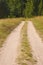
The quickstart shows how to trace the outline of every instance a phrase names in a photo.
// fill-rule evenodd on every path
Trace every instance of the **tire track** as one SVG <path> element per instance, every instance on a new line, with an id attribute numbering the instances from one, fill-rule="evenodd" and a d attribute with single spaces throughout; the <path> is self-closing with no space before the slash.
<path id="1" fill-rule="evenodd" d="M 43 65 L 43 43 L 41 39 L 37 33 L 33 24 L 31 21 L 28 21 L 28 27 L 27 31 L 29 42 L 30 40 L 30 44 L 31 46 L 33 51 L 33 55 L 36 57 L 37 63 L 34 65 Z"/>
<path id="2" fill-rule="evenodd" d="M 2 48 L 0 54 L 0 65 L 17 65 L 15 59 L 16 61 L 16 57 L 18 56 L 18 48 L 20 44 L 20 39 L 21 41 L 20 36 L 21 30 L 24 24 L 24 21 L 22 21 L 20 25 L 15 29 L 14 29 L 10 35 L 9 35 Z"/>

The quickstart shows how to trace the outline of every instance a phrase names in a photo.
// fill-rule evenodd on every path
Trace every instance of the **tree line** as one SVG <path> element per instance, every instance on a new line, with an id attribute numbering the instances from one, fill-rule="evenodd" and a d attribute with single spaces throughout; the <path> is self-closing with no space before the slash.
<path id="1" fill-rule="evenodd" d="M 26 17 L 39 16 L 43 15 L 43 0 L 0 0 L 0 18 L 13 17 Z"/>

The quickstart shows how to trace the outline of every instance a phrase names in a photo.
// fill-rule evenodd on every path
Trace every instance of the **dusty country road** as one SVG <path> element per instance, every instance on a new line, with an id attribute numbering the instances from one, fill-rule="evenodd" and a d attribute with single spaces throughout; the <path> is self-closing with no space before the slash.
<path id="1" fill-rule="evenodd" d="M 18 54 L 18 48 L 20 44 L 20 36 L 21 30 L 24 24 L 24 21 L 22 21 L 20 25 L 15 29 L 14 29 L 10 35 L 9 35 L 2 48 L 0 54 L 0 65 L 17 65 L 15 61 L 16 58 Z"/>
<path id="2" fill-rule="evenodd" d="M 43 65 L 43 43 L 41 39 L 37 33 L 33 24 L 31 21 L 28 21 L 28 27 L 27 32 L 29 41 L 33 51 L 33 55 L 36 57 L 37 63 L 34 65 Z"/>

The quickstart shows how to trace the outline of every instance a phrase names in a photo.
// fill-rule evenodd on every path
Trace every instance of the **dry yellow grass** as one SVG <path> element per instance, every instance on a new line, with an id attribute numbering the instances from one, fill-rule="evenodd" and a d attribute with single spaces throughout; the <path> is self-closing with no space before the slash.
<path id="1" fill-rule="evenodd" d="M 29 21 L 30 19 L 33 23 L 38 33 L 42 39 L 43 41 L 43 16 L 38 16 L 36 17 L 30 18 Z"/>
<path id="2" fill-rule="evenodd" d="M 40 37 L 42 37 L 43 40 L 43 16 L 37 16 L 39 17 L 28 18 L 24 19 L 26 18 L 12 18 L 4 19 L 0 19 L 0 47 L 1 47 L 4 41 L 10 32 L 15 28 L 16 28 L 16 27 L 21 21 L 25 20 L 26 21 L 31 20 L 36 28 L 37 32 L 39 33 Z"/>
<path id="3" fill-rule="evenodd" d="M 0 19 L 0 46 L 1 48 L 4 41 L 10 32 L 15 28 L 16 28 L 17 24 L 18 26 L 19 24 L 23 19 L 24 21 L 24 18 L 10 18 L 6 19 Z"/>

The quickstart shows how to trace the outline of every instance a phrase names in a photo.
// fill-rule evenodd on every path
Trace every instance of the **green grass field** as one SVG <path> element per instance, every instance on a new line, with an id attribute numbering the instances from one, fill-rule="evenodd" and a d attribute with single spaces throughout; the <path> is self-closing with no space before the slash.
<path id="1" fill-rule="evenodd" d="M 24 18 L 10 18 L 12 19 L 8 18 L 9 19 L 0 19 L 0 46 L 1 48 L 3 43 L 7 37 L 11 32 L 13 29 L 17 27 L 17 24 L 18 26 L 23 19 L 24 21 Z"/>

